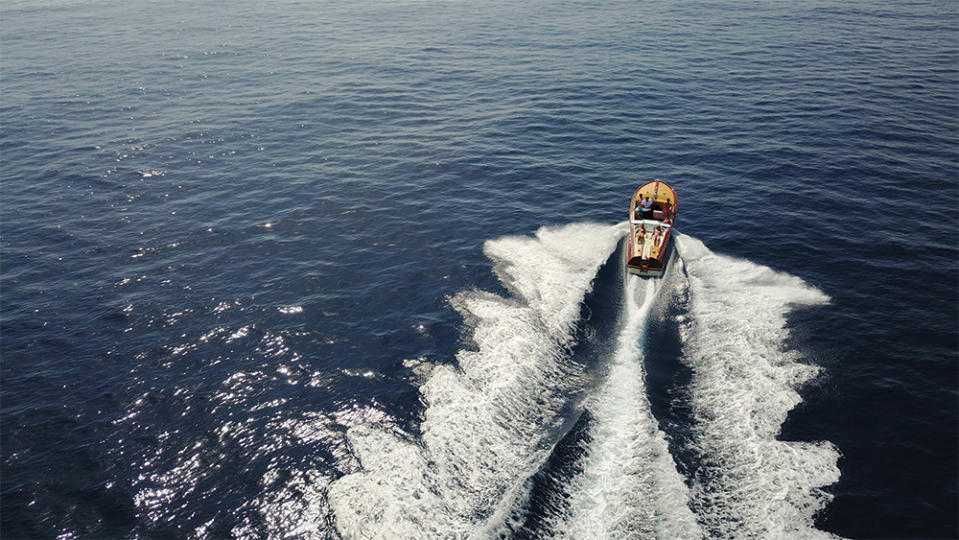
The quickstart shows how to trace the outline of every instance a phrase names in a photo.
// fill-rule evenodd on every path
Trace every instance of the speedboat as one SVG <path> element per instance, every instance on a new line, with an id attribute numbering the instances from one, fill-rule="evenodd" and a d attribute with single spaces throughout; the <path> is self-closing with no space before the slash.
<path id="1" fill-rule="evenodd" d="M 626 272 L 645 277 L 657 277 L 663 274 L 671 252 L 670 247 L 672 228 L 677 214 L 678 200 L 676 193 L 667 183 L 657 179 L 641 186 L 634 193 L 630 202 L 629 217 L 630 229 L 626 262 Z"/>

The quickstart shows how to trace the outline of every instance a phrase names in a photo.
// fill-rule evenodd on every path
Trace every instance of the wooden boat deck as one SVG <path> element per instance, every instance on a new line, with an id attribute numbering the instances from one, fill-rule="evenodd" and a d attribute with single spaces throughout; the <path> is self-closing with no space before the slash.
<path id="1" fill-rule="evenodd" d="M 650 259 L 648 258 L 657 259 L 664 245 L 663 240 L 665 237 L 665 228 L 663 228 L 658 242 L 656 242 L 654 233 L 656 225 L 652 224 L 655 222 L 644 222 L 650 225 L 644 225 L 644 228 L 636 227 L 635 232 L 632 236 L 633 248 L 633 253 L 647 255 L 643 258 Z M 647 241 L 652 243 L 649 254 L 644 254 L 643 249 Z"/>

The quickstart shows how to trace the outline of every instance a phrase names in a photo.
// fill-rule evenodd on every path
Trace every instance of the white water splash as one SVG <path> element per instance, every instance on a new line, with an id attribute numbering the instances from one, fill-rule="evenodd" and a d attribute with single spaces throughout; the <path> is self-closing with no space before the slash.
<path id="1" fill-rule="evenodd" d="M 795 305 L 816 305 L 829 299 L 798 279 L 749 262 L 714 254 L 697 240 L 677 234 L 677 247 L 688 276 L 689 317 L 683 329 L 684 357 L 693 374 L 689 390 L 697 464 L 690 489 L 683 481 L 645 395 L 642 339 L 659 282 L 633 280 L 627 284 L 625 319 L 606 379 L 588 405 L 593 418 L 582 469 L 566 486 L 568 513 L 548 519 L 549 529 L 562 538 L 767 538 L 832 537 L 814 528 L 813 517 L 831 498 L 821 488 L 839 480 L 838 453 L 830 443 L 787 442 L 775 440 L 788 412 L 801 401 L 796 389 L 818 373 L 817 368 L 799 362 L 796 354 L 782 349 L 788 335 L 784 318 Z M 551 453 L 558 413 L 583 371 L 567 358 L 581 304 L 595 273 L 622 234 L 622 226 L 574 225 L 539 231 L 535 237 L 510 237 L 487 242 L 484 250 L 495 261 L 495 272 L 516 297 L 508 299 L 481 291 L 458 294 L 451 302 L 465 316 L 477 349 L 458 352 L 458 368 L 437 365 L 421 389 L 426 406 L 420 441 L 403 438 L 371 425 L 351 427 L 347 437 L 361 468 L 331 484 L 327 494 L 336 528 L 344 538 L 482 538 L 500 534 L 508 514 L 527 493 L 529 479 Z"/>
<path id="2" fill-rule="evenodd" d="M 565 351 L 571 345 L 582 302 L 600 265 L 606 260 L 625 231 L 622 225 L 573 224 L 564 227 L 539 229 L 535 237 L 510 237 L 486 242 L 485 252 L 494 262 L 497 275 L 516 297 L 510 299 L 483 292 L 460 293 L 451 301 L 471 326 L 476 349 L 457 353 L 458 367 L 438 365 L 420 391 L 426 405 L 421 440 L 413 443 L 369 426 L 353 427 L 347 434 L 361 469 L 334 482 L 327 493 L 337 529 L 344 538 L 449 538 L 487 535 L 504 520 L 524 484 L 548 456 L 554 442 L 544 438 L 559 420 L 558 414 L 582 369 L 568 361 Z"/>
<path id="3" fill-rule="evenodd" d="M 785 317 L 795 306 L 825 304 L 829 298 L 798 278 L 746 261 L 713 253 L 695 238 L 678 234 L 677 245 L 688 275 L 689 321 L 684 340 L 684 361 L 694 372 L 689 394 L 695 421 L 694 432 L 700 463 L 694 482 L 693 507 L 708 535 L 723 538 L 832 538 L 830 534 L 814 529 L 813 516 L 832 499 L 821 488 L 839 480 L 838 452 L 831 443 L 786 442 L 776 439 L 789 411 L 802 401 L 796 389 L 818 373 L 818 368 L 801 362 L 796 352 L 782 349 L 788 334 Z"/>
<path id="4" fill-rule="evenodd" d="M 652 413 L 645 391 L 642 342 L 646 331 L 648 315 L 661 284 L 660 280 L 644 280 L 628 275 L 625 299 L 625 318 L 605 382 L 587 406 L 593 418 L 583 471 L 572 479 L 567 487 L 569 514 L 559 523 L 550 523 L 557 537 L 574 539 L 599 538 L 700 538 L 702 533 L 689 506 L 690 494 L 673 461 L 665 437 Z"/>

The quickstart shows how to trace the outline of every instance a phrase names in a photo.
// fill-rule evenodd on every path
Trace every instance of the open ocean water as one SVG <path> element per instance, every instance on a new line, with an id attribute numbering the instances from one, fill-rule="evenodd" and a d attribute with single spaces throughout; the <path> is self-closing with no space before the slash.
<path id="1" fill-rule="evenodd" d="M 7 0 L 0 5 L 0 366 L 2 398 L 2 538 L 738 538 L 957 538 L 959 254 L 959 3 L 936 1 L 551 1 L 191 2 Z M 670 182 L 679 194 L 676 253 L 662 280 L 624 279 L 621 244 L 630 194 L 654 177 Z"/>

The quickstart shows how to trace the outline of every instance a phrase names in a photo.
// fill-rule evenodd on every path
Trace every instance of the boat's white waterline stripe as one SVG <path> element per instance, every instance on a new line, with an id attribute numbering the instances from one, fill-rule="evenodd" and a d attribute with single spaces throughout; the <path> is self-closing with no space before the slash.
<path id="1" fill-rule="evenodd" d="M 684 361 L 693 372 L 690 390 L 696 448 L 700 461 L 693 483 L 693 507 L 708 536 L 722 538 L 832 538 L 830 534 L 814 529 L 813 516 L 832 499 L 821 488 L 839 481 L 838 452 L 831 443 L 786 442 L 776 439 L 789 411 L 802 401 L 796 389 L 817 374 L 818 368 L 801 362 L 797 352 L 783 350 L 787 336 L 786 315 L 797 306 L 828 303 L 828 297 L 800 279 L 751 262 L 713 253 L 698 240 L 681 234 L 675 238 L 688 275 L 688 319 L 684 328 Z"/>
<path id="2" fill-rule="evenodd" d="M 572 344 L 582 302 L 600 265 L 608 258 L 625 231 L 625 225 L 576 224 L 555 228 L 541 228 L 534 237 L 508 237 L 487 242 L 483 250 L 495 262 L 495 271 L 514 299 L 477 291 L 458 294 L 452 301 L 471 329 L 475 350 L 461 350 L 457 355 L 457 367 L 440 364 L 420 390 L 427 405 L 421 427 L 423 439 L 414 443 L 365 425 L 349 429 L 348 438 L 361 468 L 331 484 L 327 494 L 337 529 L 344 538 L 440 538 L 484 536 L 507 516 L 527 479 L 544 463 L 555 441 L 544 441 L 566 400 L 566 394 L 577 381 L 582 369 L 570 362 L 564 351 Z"/>
<path id="3" fill-rule="evenodd" d="M 623 312 L 625 317 L 605 381 L 587 405 L 593 420 L 590 430 L 582 472 L 573 478 L 567 486 L 569 515 L 553 521 L 550 527 L 558 538 L 701 538 L 702 533 L 689 506 L 690 494 L 670 454 L 665 437 L 651 411 L 645 389 L 642 344 L 646 331 L 648 315 L 662 282 L 627 275 Z"/>

